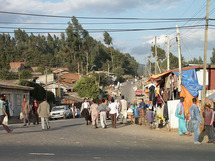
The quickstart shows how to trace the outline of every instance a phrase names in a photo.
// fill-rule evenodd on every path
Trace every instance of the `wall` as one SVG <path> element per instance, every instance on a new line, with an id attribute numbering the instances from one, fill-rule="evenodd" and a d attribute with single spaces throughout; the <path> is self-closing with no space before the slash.
<path id="1" fill-rule="evenodd" d="M 19 115 L 21 111 L 21 107 L 23 100 L 24 96 L 28 102 L 30 97 L 30 92 L 25 90 L 14 89 L 4 88 L 0 88 L 0 94 L 5 94 L 6 99 L 10 102 L 10 106 L 11 110 L 10 114 L 12 111 L 12 116 L 19 116 Z"/>

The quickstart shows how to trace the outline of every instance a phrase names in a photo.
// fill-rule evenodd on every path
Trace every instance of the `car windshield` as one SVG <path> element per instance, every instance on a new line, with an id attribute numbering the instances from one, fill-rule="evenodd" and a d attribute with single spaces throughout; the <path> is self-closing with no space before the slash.
<path id="1" fill-rule="evenodd" d="M 53 111 L 64 110 L 64 109 L 63 105 L 62 107 L 55 107 L 51 110 Z"/>

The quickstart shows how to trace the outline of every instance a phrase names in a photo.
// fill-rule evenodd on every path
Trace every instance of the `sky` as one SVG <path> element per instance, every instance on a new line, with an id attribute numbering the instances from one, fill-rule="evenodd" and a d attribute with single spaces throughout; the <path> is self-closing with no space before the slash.
<path id="1" fill-rule="evenodd" d="M 103 41 L 103 33 L 105 30 L 116 29 L 142 29 L 165 28 L 171 28 L 173 29 L 159 30 L 152 30 L 109 32 L 109 33 L 113 40 L 113 47 L 124 53 L 128 53 L 136 59 L 138 63 L 145 64 L 145 58 L 151 54 L 151 46 L 153 46 L 155 41 L 155 35 L 157 38 L 157 43 L 160 48 L 167 50 L 167 35 L 170 35 L 170 52 L 177 56 L 178 55 L 178 51 L 176 39 L 176 25 L 182 26 L 201 25 L 205 25 L 205 20 L 197 20 L 195 21 L 188 19 L 181 21 L 165 21 L 145 20 L 142 18 L 157 19 L 161 19 L 196 18 L 204 18 L 206 15 L 207 0 L 124 0 L 0 0 L 0 11 L 25 13 L 49 15 L 66 16 L 72 17 L 73 16 L 78 17 L 78 21 L 82 25 L 84 29 L 88 29 L 91 36 L 99 41 Z M 39 17 L 0 13 L 0 32 L 13 32 L 14 28 L 43 28 L 66 29 L 68 22 L 72 19 L 68 18 L 57 18 Z M 180 28 L 181 52 L 186 61 L 196 58 L 203 57 L 204 53 L 204 46 L 205 34 L 204 27 L 195 28 Z M 209 26 L 208 37 L 207 63 L 210 63 L 210 58 L 212 55 L 213 48 L 215 48 L 215 28 Z M 210 5 L 210 18 L 215 18 L 215 0 L 211 0 Z M 120 19 L 85 19 L 82 17 L 113 18 L 122 18 Z M 58 37 L 60 34 L 56 32 L 65 32 L 65 30 L 45 30 L 45 32 L 55 32 Z M 23 29 L 27 32 L 37 32 L 43 30 L 37 30 Z M 210 20 L 209 24 L 214 26 L 214 20 Z M 39 24 L 37 23 L 60 23 L 62 24 Z M 91 29 L 101 29 L 101 32 L 96 32 Z M 22 24 L 24 23 L 35 23 L 37 24 Z M 131 19 L 123 19 L 125 18 L 133 18 Z M 13 24 L 8 24 L 12 22 Z"/>

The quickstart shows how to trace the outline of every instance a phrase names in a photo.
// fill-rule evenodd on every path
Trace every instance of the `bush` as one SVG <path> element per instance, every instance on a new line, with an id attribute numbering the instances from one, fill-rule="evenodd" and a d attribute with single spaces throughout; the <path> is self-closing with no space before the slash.
<path id="1" fill-rule="evenodd" d="M 20 79 L 28 79 L 32 78 L 32 75 L 30 71 L 28 70 L 22 70 L 20 73 Z"/>

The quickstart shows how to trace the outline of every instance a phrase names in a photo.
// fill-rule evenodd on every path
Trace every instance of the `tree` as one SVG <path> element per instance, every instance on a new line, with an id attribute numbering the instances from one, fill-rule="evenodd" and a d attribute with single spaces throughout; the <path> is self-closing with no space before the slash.
<path id="1" fill-rule="evenodd" d="M 44 99 L 46 96 L 46 92 L 44 88 L 38 84 L 33 82 L 27 81 L 20 81 L 19 84 L 23 86 L 27 86 L 35 88 L 34 89 L 30 91 L 30 97 L 32 97 L 32 98 L 37 100 L 40 101 L 44 100 Z"/>
<path id="2" fill-rule="evenodd" d="M 32 78 L 32 75 L 30 71 L 28 70 L 22 70 L 20 73 L 20 78 L 23 79 L 28 79 Z"/>
<path id="3" fill-rule="evenodd" d="M 110 49 L 111 55 L 112 66 L 112 70 L 114 70 L 114 63 L 113 56 L 112 47 L 109 46 L 111 45 L 113 45 L 112 40 L 112 38 L 106 30 L 103 35 L 104 37 L 104 41 L 106 45 L 108 45 Z"/>
<path id="4" fill-rule="evenodd" d="M 98 98 L 99 92 L 98 83 L 95 82 L 95 77 L 84 77 L 82 78 L 76 82 L 76 84 L 74 88 L 75 91 L 77 91 L 79 96 L 82 97 L 86 97 L 96 99 Z"/>
<path id="5" fill-rule="evenodd" d="M 3 80 L 7 80 L 18 79 L 18 74 L 10 72 L 7 71 L 9 70 L 4 68 L 0 70 L 0 79 Z"/>
<path id="6" fill-rule="evenodd" d="M 201 57 L 198 58 L 200 59 L 198 59 L 194 57 L 193 60 L 188 61 L 188 64 L 203 64 L 203 61 Z"/>
<path id="7" fill-rule="evenodd" d="M 213 48 L 212 57 L 211 55 L 210 61 L 211 59 L 211 64 L 215 64 L 215 48 Z"/>

